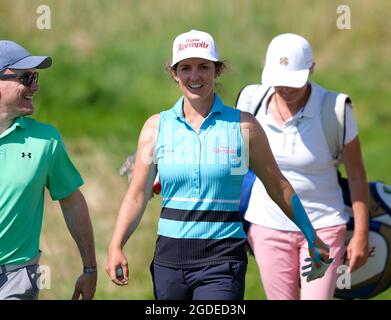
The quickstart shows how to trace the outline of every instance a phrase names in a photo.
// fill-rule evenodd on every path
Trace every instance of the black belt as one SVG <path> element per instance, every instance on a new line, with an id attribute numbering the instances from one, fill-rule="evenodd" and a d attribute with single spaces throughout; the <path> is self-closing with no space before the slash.
<path id="1" fill-rule="evenodd" d="M 32 259 L 22 264 L 14 265 L 9 264 L 7 265 L 0 265 L 0 274 L 2 274 L 18 270 L 18 269 L 23 268 L 29 266 L 38 264 L 40 257 L 40 253 L 39 255 Z"/>

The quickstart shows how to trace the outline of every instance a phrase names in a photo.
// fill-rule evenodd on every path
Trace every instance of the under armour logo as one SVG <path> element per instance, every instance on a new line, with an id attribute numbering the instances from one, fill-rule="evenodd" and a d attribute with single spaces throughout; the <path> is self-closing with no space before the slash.
<path id="1" fill-rule="evenodd" d="M 25 158 L 26 157 L 31 158 L 32 157 L 32 153 L 28 152 L 29 153 L 22 152 L 22 157 Z"/>
<path id="2" fill-rule="evenodd" d="M 289 59 L 286 57 L 280 57 L 280 65 L 285 65 L 285 66 L 289 64 Z"/>

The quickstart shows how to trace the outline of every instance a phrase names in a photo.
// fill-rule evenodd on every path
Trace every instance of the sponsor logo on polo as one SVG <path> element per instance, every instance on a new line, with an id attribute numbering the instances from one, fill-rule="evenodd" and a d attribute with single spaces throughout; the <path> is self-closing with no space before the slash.
<path id="1" fill-rule="evenodd" d="M 227 146 L 222 146 L 220 147 L 213 148 L 210 150 L 214 153 L 230 154 L 234 154 L 238 152 L 237 151 L 236 149 L 231 149 Z"/>

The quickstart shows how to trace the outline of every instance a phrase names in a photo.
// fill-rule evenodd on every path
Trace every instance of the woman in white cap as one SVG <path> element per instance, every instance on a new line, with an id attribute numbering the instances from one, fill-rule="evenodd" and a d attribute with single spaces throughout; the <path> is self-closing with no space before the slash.
<path id="1" fill-rule="evenodd" d="M 240 94 L 237 105 L 240 110 L 249 110 L 246 106 L 247 92 L 251 91 L 253 96 L 257 94 L 262 98 L 253 112 L 265 131 L 275 158 L 284 176 L 288 179 L 299 196 L 319 237 L 330 246 L 330 254 L 335 260 L 323 278 L 312 282 L 306 282 L 300 275 L 307 249 L 306 241 L 297 227 L 286 216 L 270 197 L 267 190 L 257 178 L 254 184 L 244 218 L 251 223 L 248 232 L 248 239 L 259 267 L 264 289 L 268 299 L 332 299 L 336 287 L 337 269 L 342 262 L 345 251 L 344 242 L 347 222 L 349 218 L 344 211 L 344 202 L 338 181 L 334 158 L 329 149 L 322 123 L 321 110 L 327 90 L 308 79 L 314 68 L 311 47 L 307 40 L 298 35 L 289 33 L 276 36 L 268 47 L 265 66 L 262 75 L 262 85 L 249 87 Z M 349 181 L 355 224 L 354 234 L 347 248 L 347 257 L 349 261 L 349 271 L 353 271 L 366 263 L 368 247 L 368 190 L 357 130 L 350 104 L 347 98 L 342 105 L 345 110 L 345 132 L 342 150 L 342 157 Z"/>
<path id="2" fill-rule="evenodd" d="M 214 92 L 215 82 L 224 69 L 224 63 L 220 60 L 215 42 L 208 33 L 192 30 L 176 37 L 173 46 L 172 62 L 168 68 L 171 75 L 178 85 L 183 95 L 172 108 L 153 116 L 146 121 L 140 135 L 137 151 L 133 179 L 122 203 L 113 235 L 109 246 L 107 272 L 116 285 L 128 284 L 128 264 L 123 252 L 123 246 L 136 228 L 142 217 L 157 171 L 162 187 L 162 209 L 158 227 L 158 237 L 153 261 L 150 266 L 156 299 L 222 300 L 243 299 L 247 258 L 245 250 L 246 235 L 243 229 L 238 210 L 243 176 L 249 165 L 262 180 L 274 200 L 281 208 L 303 231 L 309 243 L 310 253 L 314 259 L 308 276 L 310 280 L 322 277 L 329 264 L 328 248 L 316 235 L 294 190 L 278 169 L 271 152 L 266 138 L 261 127 L 252 115 L 224 106 L 221 100 Z"/>

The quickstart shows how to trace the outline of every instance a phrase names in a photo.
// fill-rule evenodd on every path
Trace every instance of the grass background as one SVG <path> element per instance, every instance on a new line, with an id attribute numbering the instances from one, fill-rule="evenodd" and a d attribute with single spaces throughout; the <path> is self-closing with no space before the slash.
<path id="1" fill-rule="evenodd" d="M 391 182 L 389 155 L 391 119 L 391 62 L 391 2 L 386 0 L 346 0 L 342 3 L 334 0 L 264 0 L 200 0 L 196 1 L 120 0 L 62 0 L 18 0 L 8 1 L 0 0 L 0 39 L 13 39 L 27 48 L 34 54 L 51 54 L 54 66 L 41 72 L 40 81 L 41 90 L 35 98 L 36 119 L 53 124 L 60 129 L 73 159 L 86 181 L 82 189 L 89 205 L 94 227 L 99 271 L 96 299 L 152 299 L 152 288 L 148 267 L 152 257 L 156 233 L 156 225 L 160 209 L 160 198 L 156 197 L 149 203 L 140 226 L 125 248 L 129 262 L 131 277 L 129 286 L 122 288 L 115 287 L 109 280 L 104 271 L 107 248 L 121 201 L 127 187 L 126 179 L 118 176 L 118 168 L 129 153 L 135 149 L 138 134 L 145 120 L 152 114 L 168 108 L 174 103 L 180 94 L 176 85 L 164 71 L 164 64 L 170 59 L 172 42 L 177 34 L 193 29 L 208 31 L 217 41 L 221 57 L 227 61 L 229 68 L 219 80 L 218 92 L 227 105 L 233 105 L 238 92 L 243 85 L 259 82 L 267 45 L 275 35 L 286 32 L 300 33 L 312 43 L 316 65 L 313 80 L 328 88 L 349 93 L 353 100 L 369 180 L 382 180 Z M 43 252 L 42 263 L 49 265 L 52 271 L 51 290 L 43 290 L 40 297 L 44 299 L 68 299 L 72 293 L 74 282 L 82 267 L 75 245 L 66 229 L 58 204 L 47 200 L 41 243 Z M 250 257 L 246 285 L 246 299 L 265 299 L 254 260 Z M 341 30 L 336 27 L 338 5 L 348 5 L 351 11 L 351 30 Z M 37 8 L 43 4 L 51 9 L 51 30 L 39 30 L 36 25 L 38 17 Z M 391 289 L 376 298 L 391 299 Z"/>

